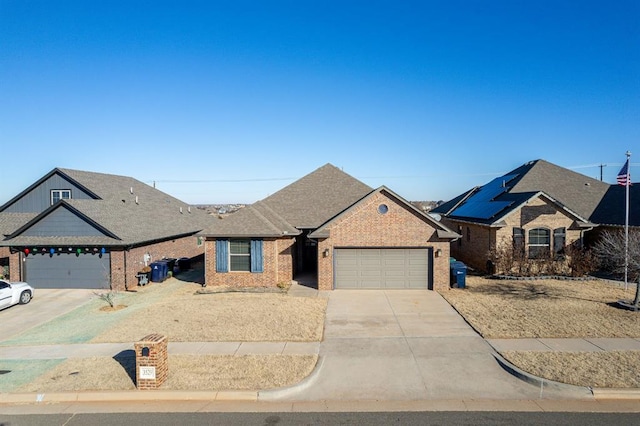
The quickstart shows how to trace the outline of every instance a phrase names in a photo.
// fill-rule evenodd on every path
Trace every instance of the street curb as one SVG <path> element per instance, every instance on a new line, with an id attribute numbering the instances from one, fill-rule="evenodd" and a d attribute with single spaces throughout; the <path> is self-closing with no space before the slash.
<path id="1" fill-rule="evenodd" d="M 579 386 L 548 380 L 528 373 L 520 369 L 509 362 L 496 352 L 491 355 L 493 355 L 502 368 L 514 376 L 528 383 L 541 387 L 551 388 L 559 391 L 576 393 L 578 394 L 583 393 L 592 397 L 598 400 L 640 400 L 640 388 L 596 388 Z"/>
<path id="2" fill-rule="evenodd" d="M 311 373 L 301 381 L 293 385 L 285 387 L 274 389 L 258 391 L 257 396 L 258 401 L 276 401 L 291 397 L 291 396 L 307 389 L 317 380 L 324 364 L 325 357 L 319 355 L 317 363 Z"/>
<path id="3" fill-rule="evenodd" d="M 591 388 L 587 387 L 573 385 L 549 380 L 533 375 L 517 367 L 509 362 L 499 354 L 497 352 L 493 352 L 492 354 L 498 363 L 504 370 L 521 380 L 539 387 L 541 396 L 542 396 L 544 389 L 548 389 L 581 395 L 584 394 L 585 397 L 592 397 L 594 396 Z"/>
<path id="4" fill-rule="evenodd" d="M 592 390 L 594 397 L 598 400 L 640 400 L 640 388 L 593 388 Z"/>

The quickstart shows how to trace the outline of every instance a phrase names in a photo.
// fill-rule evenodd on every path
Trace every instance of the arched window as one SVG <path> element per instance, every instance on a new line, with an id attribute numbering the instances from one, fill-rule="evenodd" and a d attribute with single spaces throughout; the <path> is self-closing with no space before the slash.
<path id="1" fill-rule="evenodd" d="M 545 228 L 536 228 L 530 230 L 528 234 L 529 237 L 528 242 L 528 252 L 529 258 L 541 258 L 549 256 L 550 252 L 550 230 Z"/>

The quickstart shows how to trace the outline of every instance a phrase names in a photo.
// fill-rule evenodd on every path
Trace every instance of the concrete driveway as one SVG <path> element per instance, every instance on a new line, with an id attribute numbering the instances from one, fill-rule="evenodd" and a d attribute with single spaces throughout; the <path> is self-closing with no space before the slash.
<path id="1" fill-rule="evenodd" d="M 0 324 L 2 324 L 0 335 L 0 340 L 5 340 L 36 326 L 45 323 L 78 307 L 86 303 L 90 300 L 95 297 L 94 290 L 82 289 L 36 289 L 34 297 L 30 303 L 25 305 L 15 305 L 0 311 Z"/>
<path id="2" fill-rule="evenodd" d="M 549 397 L 588 398 L 588 394 L 562 394 L 523 382 L 503 370 L 492 356 L 493 350 L 438 293 L 430 291 L 402 290 L 336 290 L 329 293 L 324 339 L 319 349 L 323 362 L 312 377 L 298 391 L 286 394 L 273 394 L 274 399 L 286 399 L 307 401 L 320 400 L 414 400 L 437 399 L 534 399 Z M 262 394 L 263 399 L 270 399 L 269 394 Z"/>

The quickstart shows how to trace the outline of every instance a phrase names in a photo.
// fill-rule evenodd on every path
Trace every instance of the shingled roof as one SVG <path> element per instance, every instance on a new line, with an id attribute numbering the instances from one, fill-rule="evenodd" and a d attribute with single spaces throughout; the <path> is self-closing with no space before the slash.
<path id="1" fill-rule="evenodd" d="M 301 234 L 302 229 L 315 229 L 373 191 L 370 187 L 330 164 L 326 164 L 268 197 L 249 206 L 218 222 L 210 229 L 202 233 L 214 237 L 229 237 L 248 236 L 263 237 Z"/>
<path id="2" fill-rule="evenodd" d="M 536 160 L 515 169 L 506 175 L 516 174 L 520 176 L 514 180 L 514 184 L 508 192 L 512 193 L 535 192 L 540 191 L 546 193 L 584 218 L 590 218 L 596 209 L 600 201 L 609 189 L 609 184 L 548 162 L 543 160 Z"/>
<path id="3" fill-rule="evenodd" d="M 543 160 L 536 160 L 527 163 L 495 179 L 483 186 L 476 187 L 437 207 L 433 212 L 452 218 L 486 224 L 495 224 L 502 220 L 505 216 L 528 200 L 541 194 L 552 200 L 559 206 L 575 214 L 582 221 L 588 224 L 606 193 L 610 190 L 610 185 L 600 181 L 558 166 Z M 472 206 L 480 200 L 483 205 Z"/>
<path id="4" fill-rule="evenodd" d="M 23 214 L 23 221 L 11 219 L 17 214 L 4 212 L 0 213 L 0 224 L 5 223 L 1 228 L 5 235 L 9 235 L 2 245 L 43 244 L 76 244 L 133 245 L 193 234 L 209 226 L 215 220 L 203 211 L 191 207 L 185 203 L 161 191 L 130 177 L 68 169 L 56 168 L 2 207 L 4 209 L 49 177 L 56 174 L 85 190 L 94 199 L 74 199 L 64 200 L 37 214 Z M 21 234 L 40 220 L 59 209 L 65 209 L 91 223 L 104 232 L 103 236 L 89 237 L 25 236 Z"/>

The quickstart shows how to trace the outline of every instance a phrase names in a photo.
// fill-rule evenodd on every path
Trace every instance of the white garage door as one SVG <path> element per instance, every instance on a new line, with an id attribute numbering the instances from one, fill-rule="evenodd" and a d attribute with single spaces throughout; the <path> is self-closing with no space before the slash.
<path id="1" fill-rule="evenodd" d="M 431 249 L 399 248 L 344 248 L 335 250 L 335 264 L 334 268 L 335 280 L 335 288 L 340 289 L 418 288 L 429 288 L 431 256 Z"/>
<path id="2" fill-rule="evenodd" d="M 107 289 L 110 285 L 110 258 L 109 253 L 101 254 L 69 254 L 64 253 L 55 255 L 43 254 L 31 254 L 25 258 L 26 266 L 26 281 L 36 288 L 70 288 Z"/>

